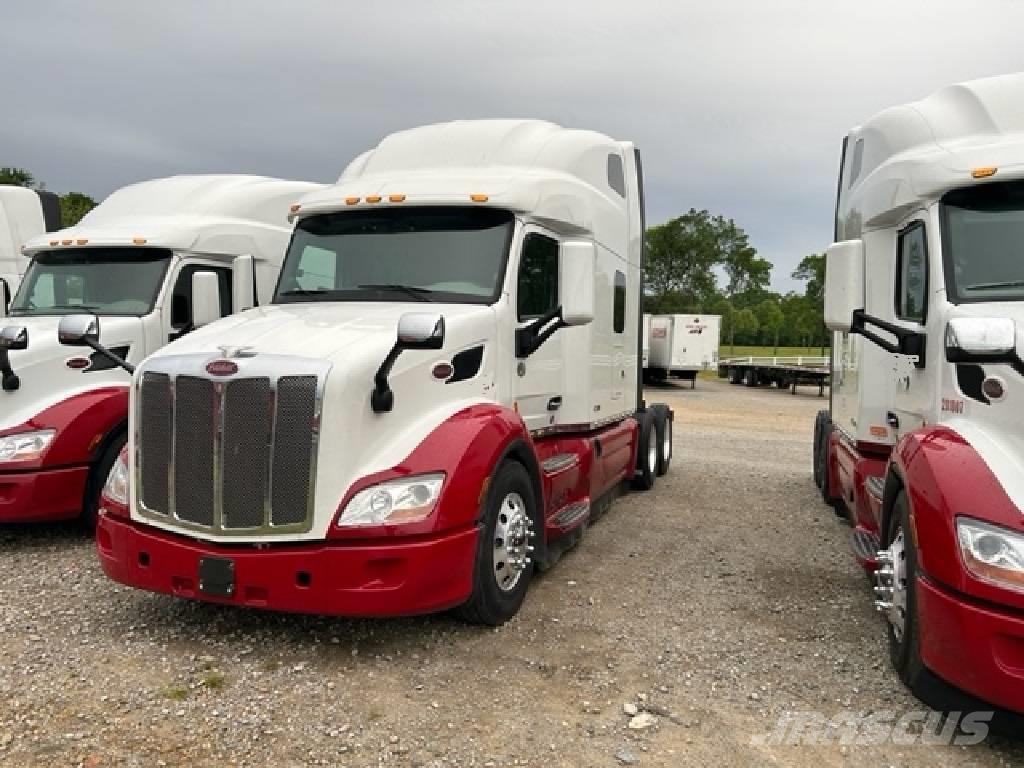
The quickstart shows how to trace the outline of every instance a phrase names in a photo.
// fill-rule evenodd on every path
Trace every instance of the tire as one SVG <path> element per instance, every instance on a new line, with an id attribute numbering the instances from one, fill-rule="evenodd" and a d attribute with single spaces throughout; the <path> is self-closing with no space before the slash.
<path id="1" fill-rule="evenodd" d="M 645 410 L 640 415 L 639 443 L 637 449 L 636 469 L 632 482 L 632 486 L 635 490 L 646 491 L 651 489 L 654 485 L 657 473 L 658 445 L 658 436 L 653 411 Z"/>
<path id="2" fill-rule="evenodd" d="M 893 623 L 892 612 L 887 618 L 887 632 L 891 663 L 900 678 L 913 692 L 926 680 L 926 670 L 920 655 L 920 628 L 916 602 L 916 582 L 918 569 L 916 548 L 913 537 L 910 533 L 909 506 L 905 492 L 901 490 L 895 500 L 886 534 L 885 547 L 892 550 L 894 542 L 901 536 L 903 557 L 901 562 L 893 562 L 894 579 L 902 582 L 905 605 L 903 627 L 899 630 Z"/>
<path id="3" fill-rule="evenodd" d="M 100 502 L 100 498 L 110 472 L 121 451 L 127 443 L 127 433 L 119 433 L 110 440 L 100 457 L 99 461 L 94 464 L 87 481 L 81 521 L 87 530 L 91 531 L 95 528 Z"/>
<path id="4" fill-rule="evenodd" d="M 658 446 L 658 452 L 656 466 L 656 476 L 664 476 L 668 471 L 671 461 L 673 448 L 672 444 L 673 432 L 673 424 L 666 406 L 658 404 L 650 407 L 654 415 Z"/>
<path id="5" fill-rule="evenodd" d="M 826 438 L 827 433 L 831 428 L 828 410 L 820 410 L 816 416 L 814 426 L 814 437 L 812 459 L 813 474 L 815 484 L 819 489 L 823 489 L 828 442 Z"/>
<path id="6" fill-rule="evenodd" d="M 538 517 L 532 484 L 525 468 L 519 462 L 507 460 L 499 467 L 491 483 L 482 517 L 482 522 L 475 562 L 471 597 L 456 610 L 461 619 L 470 623 L 494 626 L 502 625 L 516 614 L 523 603 L 533 571 L 530 543 L 536 534 Z M 508 562 L 508 556 L 524 558 L 526 563 L 518 567 Z"/>
<path id="7" fill-rule="evenodd" d="M 728 371 L 728 379 L 730 384 L 737 385 L 742 382 L 742 373 L 740 369 L 734 368 L 730 368 Z"/>
<path id="8" fill-rule="evenodd" d="M 745 386 L 750 387 L 756 387 L 758 384 L 758 380 L 757 373 L 752 369 L 748 369 L 744 374 L 743 378 L 743 382 Z"/>

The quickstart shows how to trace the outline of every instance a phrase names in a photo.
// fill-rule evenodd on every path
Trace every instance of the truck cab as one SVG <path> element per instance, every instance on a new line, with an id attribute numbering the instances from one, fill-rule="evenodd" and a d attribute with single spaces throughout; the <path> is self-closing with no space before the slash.
<path id="1" fill-rule="evenodd" d="M 886 110 L 851 132 L 844 143 L 836 218 L 836 241 L 827 252 L 825 321 L 834 332 L 831 408 L 818 416 L 815 437 L 815 474 L 824 499 L 854 524 L 853 549 L 859 561 L 876 576 L 877 607 L 886 616 L 892 661 L 901 678 L 920 695 L 936 690 L 934 682 L 1020 714 L 1024 709 L 1024 521 L 1024 413 L 1017 398 L 1024 398 L 1024 262 L 1020 257 L 1024 225 L 1024 75 L 1012 75 L 950 86 L 919 102 Z"/>
<path id="2" fill-rule="evenodd" d="M 19 285 L 29 261 L 23 250 L 28 241 L 41 234 L 60 229 L 61 214 L 58 196 L 50 192 L 9 185 L 0 185 L 0 317 L 6 314 L 11 300 Z"/>
<path id="3" fill-rule="evenodd" d="M 0 523 L 83 518 L 92 523 L 105 477 L 127 439 L 129 374 L 124 371 L 170 342 L 206 324 L 257 302 L 269 302 L 291 228 L 287 218 L 290 203 L 318 185 L 245 176 L 188 176 L 141 182 L 115 192 L 74 227 L 29 240 L 24 252 L 31 260 L 5 319 L 0 322 Z M 71 349 L 58 343 L 58 327 L 63 319 L 85 312 L 92 314 L 101 348 Z"/>
<path id="4" fill-rule="evenodd" d="M 668 465 L 672 434 L 668 408 L 642 405 L 639 375 L 643 217 L 639 157 L 632 144 L 539 121 L 493 120 L 446 123 L 395 133 L 353 161 L 333 187 L 305 196 L 293 209 L 295 228 L 272 303 L 213 324 L 151 355 L 134 374 L 130 447 L 112 475 L 98 529 L 98 551 L 108 576 L 128 585 L 193 598 L 290 611 L 351 615 L 399 615 L 457 608 L 470 620 L 498 625 L 518 611 L 535 563 L 548 568 L 627 482 L 649 486 Z"/>

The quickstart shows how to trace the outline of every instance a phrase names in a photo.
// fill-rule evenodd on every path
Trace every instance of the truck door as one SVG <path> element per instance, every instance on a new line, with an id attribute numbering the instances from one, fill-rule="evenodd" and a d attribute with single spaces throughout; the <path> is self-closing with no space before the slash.
<path id="1" fill-rule="evenodd" d="M 219 290 L 222 317 L 229 315 L 232 311 L 231 302 L 231 271 L 230 267 L 214 263 L 184 262 L 177 267 L 177 273 L 171 275 L 171 289 L 165 298 L 164 317 L 167 342 L 173 341 L 192 330 L 192 279 L 195 272 L 206 271 L 212 272 L 218 276 Z"/>
<path id="2" fill-rule="evenodd" d="M 513 387 L 516 405 L 528 429 L 537 430 L 557 423 L 562 401 L 562 349 L 564 333 L 557 332 L 529 357 L 517 361 Z M 524 234 L 520 254 L 516 285 L 516 308 L 518 325 L 522 325 L 555 309 L 558 305 L 559 244 L 556 238 L 538 227 L 528 226 Z"/>
<path id="3" fill-rule="evenodd" d="M 924 332 L 928 317 L 929 267 L 927 228 L 924 219 L 916 217 L 907 221 L 898 233 L 896 241 L 895 292 L 895 322 L 911 330 Z M 930 389 L 934 376 L 929 369 L 917 367 L 910 356 L 893 354 L 893 373 L 895 380 L 895 393 L 893 399 L 893 426 L 898 423 L 897 433 L 905 433 L 922 426 L 930 401 Z"/>

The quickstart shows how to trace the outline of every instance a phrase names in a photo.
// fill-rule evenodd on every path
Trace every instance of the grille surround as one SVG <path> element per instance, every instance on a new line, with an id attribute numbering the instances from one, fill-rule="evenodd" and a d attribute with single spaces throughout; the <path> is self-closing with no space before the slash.
<path id="1" fill-rule="evenodd" d="M 178 355 L 155 358 L 139 371 L 135 383 L 133 488 L 140 516 L 163 525 L 226 538 L 307 533 L 313 528 L 317 462 L 324 389 L 332 365 L 325 361 L 286 355 L 256 355 L 232 358 L 239 370 L 230 376 L 210 375 L 205 368 L 211 361 L 224 358 L 205 355 Z M 198 476 L 199 489 L 182 490 L 193 506 L 182 510 L 175 491 L 187 475 L 179 476 L 179 466 L 195 462 L 194 452 L 212 457 L 212 467 Z M 146 506 L 155 487 L 157 500 L 166 502 L 166 509 Z M 284 451 L 278 453 L 279 432 L 291 437 Z M 196 497 L 211 499 L 208 511 L 196 506 Z M 282 488 L 275 494 L 275 475 L 281 475 Z M 208 391 L 213 403 L 195 401 Z M 162 425 L 170 428 L 170 435 L 160 432 Z M 261 413 L 260 403 L 265 397 L 266 411 Z M 188 425 L 188 431 L 179 431 L 179 423 Z M 169 412 L 159 412 L 162 405 L 169 407 Z M 165 476 L 167 488 L 159 487 Z"/>

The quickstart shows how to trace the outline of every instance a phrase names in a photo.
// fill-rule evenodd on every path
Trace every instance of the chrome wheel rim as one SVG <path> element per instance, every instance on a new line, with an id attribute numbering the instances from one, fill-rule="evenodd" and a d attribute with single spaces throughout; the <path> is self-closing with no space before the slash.
<path id="1" fill-rule="evenodd" d="M 889 550 L 892 560 L 892 605 L 889 611 L 888 618 L 897 641 L 902 641 L 905 632 L 907 608 L 907 594 L 908 590 L 905 540 L 903 528 L 899 527 Z"/>
<path id="2" fill-rule="evenodd" d="M 665 424 L 663 446 L 663 455 L 666 462 L 671 459 L 672 453 L 672 421 L 666 417 Z"/>
<path id="3" fill-rule="evenodd" d="M 648 453 L 648 467 L 651 472 L 655 471 L 657 466 L 658 447 L 657 432 L 653 425 L 652 425 L 649 442 Z"/>
<path id="4" fill-rule="evenodd" d="M 520 581 L 525 570 L 531 563 L 530 553 L 533 549 L 529 543 L 533 533 L 531 520 L 524 500 L 520 494 L 511 491 L 502 501 L 498 511 L 493 538 L 493 572 L 496 584 L 501 591 L 508 592 L 513 591 Z"/>

